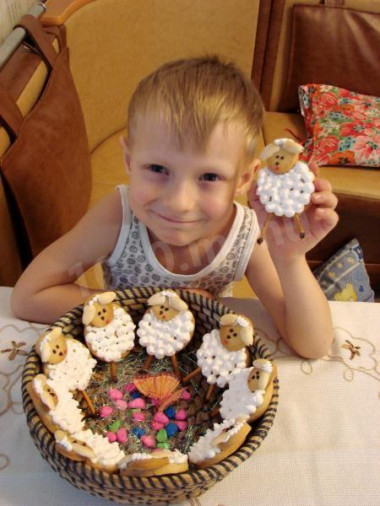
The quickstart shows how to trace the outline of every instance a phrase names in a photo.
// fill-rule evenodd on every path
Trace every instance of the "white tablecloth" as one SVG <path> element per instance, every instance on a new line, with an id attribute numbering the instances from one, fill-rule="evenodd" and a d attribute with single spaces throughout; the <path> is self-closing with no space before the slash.
<path id="1" fill-rule="evenodd" d="M 258 333 L 266 342 L 278 365 L 280 384 L 279 408 L 272 428 L 259 449 L 245 462 L 210 490 L 198 498 L 180 504 L 182 506 L 291 506 L 378 506 L 380 502 L 380 304 L 331 302 L 335 333 L 335 339 L 329 354 L 319 361 L 304 360 L 294 356 L 279 337 L 260 303 L 254 300 L 227 299 L 226 303 L 236 310 L 245 313 L 253 319 Z M 29 434 L 22 408 L 20 382 L 25 352 L 29 351 L 44 326 L 23 322 L 12 317 L 9 307 L 10 289 L 0 287 L 0 505 L 25 506 L 48 506 L 79 505 L 104 506 L 114 504 L 78 490 L 55 473 L 39 454 Z"/>

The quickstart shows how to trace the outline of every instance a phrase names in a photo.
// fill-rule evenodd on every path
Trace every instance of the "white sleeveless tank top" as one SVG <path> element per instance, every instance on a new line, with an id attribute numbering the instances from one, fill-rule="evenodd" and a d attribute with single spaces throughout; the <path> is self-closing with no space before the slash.
<path id="1" fill-rule="evenodd" d="M 134 215 L 130 208 L 128 200 L 128 186 L 118 186 L 121 198 L 123 213 L 123 221 L 115 248 L 102 264 L 103 268 L 105 283 L 108 289 L 113 290 L 142 286 L 152 286 L 170 288 L 201 288 L 207 290 L 215 296 L 231 296 L 233 282 L 242 279 L 259 232 L 258 222 L 254 211 L 235 202 L 236 212 L 235 219 L 227 237 L 219 251 L 209 264 L 198 272 L 190 275 L 172 273 L 160 264 L 153 251 L 146 227 Z"/>

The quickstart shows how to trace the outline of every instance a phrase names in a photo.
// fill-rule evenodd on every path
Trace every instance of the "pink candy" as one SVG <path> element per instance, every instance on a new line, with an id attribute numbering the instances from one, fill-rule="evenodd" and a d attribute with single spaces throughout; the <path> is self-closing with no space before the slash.
<path id="1" fill-rule="evenodd" d="M 117 399 L 115 402 L 115 406 L 120 410 L 126 410 L 128 406 L 128 402 L 123 399 Z"/>
<path id="2" fill-rule="evenodd" d="M 113 408 L 109 406 L 102 406 L 99 411 L 99 415 L 101 418 L 105 418 L 109 416 L 113 413 Z"/>
<path id="3" fill-rule="evenodd" d="M 117 435 L 113 432 L 108 432 L 106 433 L 106 437 L 107 437 L 109 442 L 111 443 L 117 441 Z"/>
<path id="4" fill-rule="evenodd" d="M 123 393 L 121 390 L 114 388 L 110 389 L 109 388 L 108 394 L 111 399 L 115 401 L 123 398 Z"/>
<path id="5" fill-rule="evenodd" d="M 144 413 L 140 412 L 134 412 L 132 415 L 133 420 L 138 421 L 144 421 L 146 419 L 146 415 Z"/>
<path id="6" fill-rule="evenodd" d="M 184 421 L 175 421 L 175 423 L 180 431 L 182 431 L 186 429 L 188 424 L 188 422 Z"/>
<path id="7" fill-rule="evenodd" d="M 149 448 L 153 448 L 156 446 L 156 442 L 154 436 L 144 435 L 141 437 L 141 441 L 144 445 L 145 446 Z"/>
<path id="8" fill-rule="evenodd" d="M 189 400 L 191 399 L 191 395 L 189 391 L 186 389 L 185 389 L 182 391 L 181 398 L 185 400 Z"/>
<path id="9" fill-rule="evenodd" d="M 182 421 L 187 419 L 187 414 L 185 410 L 184 409 L 180 409 L 175 415 L 175 420 L 179 420 Z"/>
<path id="10" fill-rule="evenodd" d="M 146 403 L 144 399 L 140 398 L 136 398 L 129 402 L 129 408 L 138 408 L 143 409 L 146 407 Z"/>
<path id="11" fill-rule="evenodd" d="M 166 425 L 169 423 L 169 418 L 162 412 L 157 412 L 154 416 L 153 418 L 154 420 L 155 421 L 163 424 Z"/>
<path id="12" fill-rule="evenodd" d="M 152 428 L 154 431 L 158 431 L 163 428 L 164 428 L 165 425 L 164 424 L 153 420 L 151 424 Z"/>
<path id="13" fill-rule="evenodd" d="M 125 428 L 121 428 L 117 430 L 116 436 L 118 441 L 123 444 L 124 443 L 126 443 L 127 439 L 127 432 Z"/>
<path id="14" fill-rule="evenodd" d="M 136 389 L 136 387 L 134 383 L 132 382 L 130 382 L 123 386 L 125 392 L 130 393 L 134 392 Z"/>

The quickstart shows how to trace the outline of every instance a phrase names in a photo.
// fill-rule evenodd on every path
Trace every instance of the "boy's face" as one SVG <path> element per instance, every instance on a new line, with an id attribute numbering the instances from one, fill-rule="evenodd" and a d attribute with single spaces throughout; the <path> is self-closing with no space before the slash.
<path id="1" fill-rule="evenodd" d="M 252 181 L 253 171 L 251 167 L 242 167 L 243 138 L 240 124 L 232 123 L 228 125 L 218 124 L 211 134 L 205 153 L 190 148 L 182 150 L 177 146 L 168 127 L 161 123 L 147 118 L 139 119 L 134 132 L 132 145 L 125 147 L 126 166 L 130 179 L 129 199 L 132 210 L 139 220 L 147 226 L 153 239 L 172 246 L 187 246 L 205 238 L 217 240 L 226 236 L 234 215 L 233 198 L 237 195 L 247 191 Z"/>

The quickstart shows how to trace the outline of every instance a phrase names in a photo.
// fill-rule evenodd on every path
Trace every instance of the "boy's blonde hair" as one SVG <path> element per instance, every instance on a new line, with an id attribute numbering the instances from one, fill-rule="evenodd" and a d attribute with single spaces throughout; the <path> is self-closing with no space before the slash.
<path id="1" fill-rule="evenodd" d="M 251 81 L 232 63 L 224 63 L 217 56 L 179 60 L 165 64 L 149 75 L 140 82 L 131 99 L 128 114 L 128 141 L 133 144 L 133 135 L 139 118 L 149 114 L 170 126 L 175 140 L 182 150 L 190 142 L 192 146 L 200 150 L 205 150 L 211 132 L 218 123 L 238 122 L 242 126 L 246 142 L 246 156 L 249 160 L 253 159 L 256 145 L 256 140 L 262 125 L 263 109 L 261 98 Z"/>

